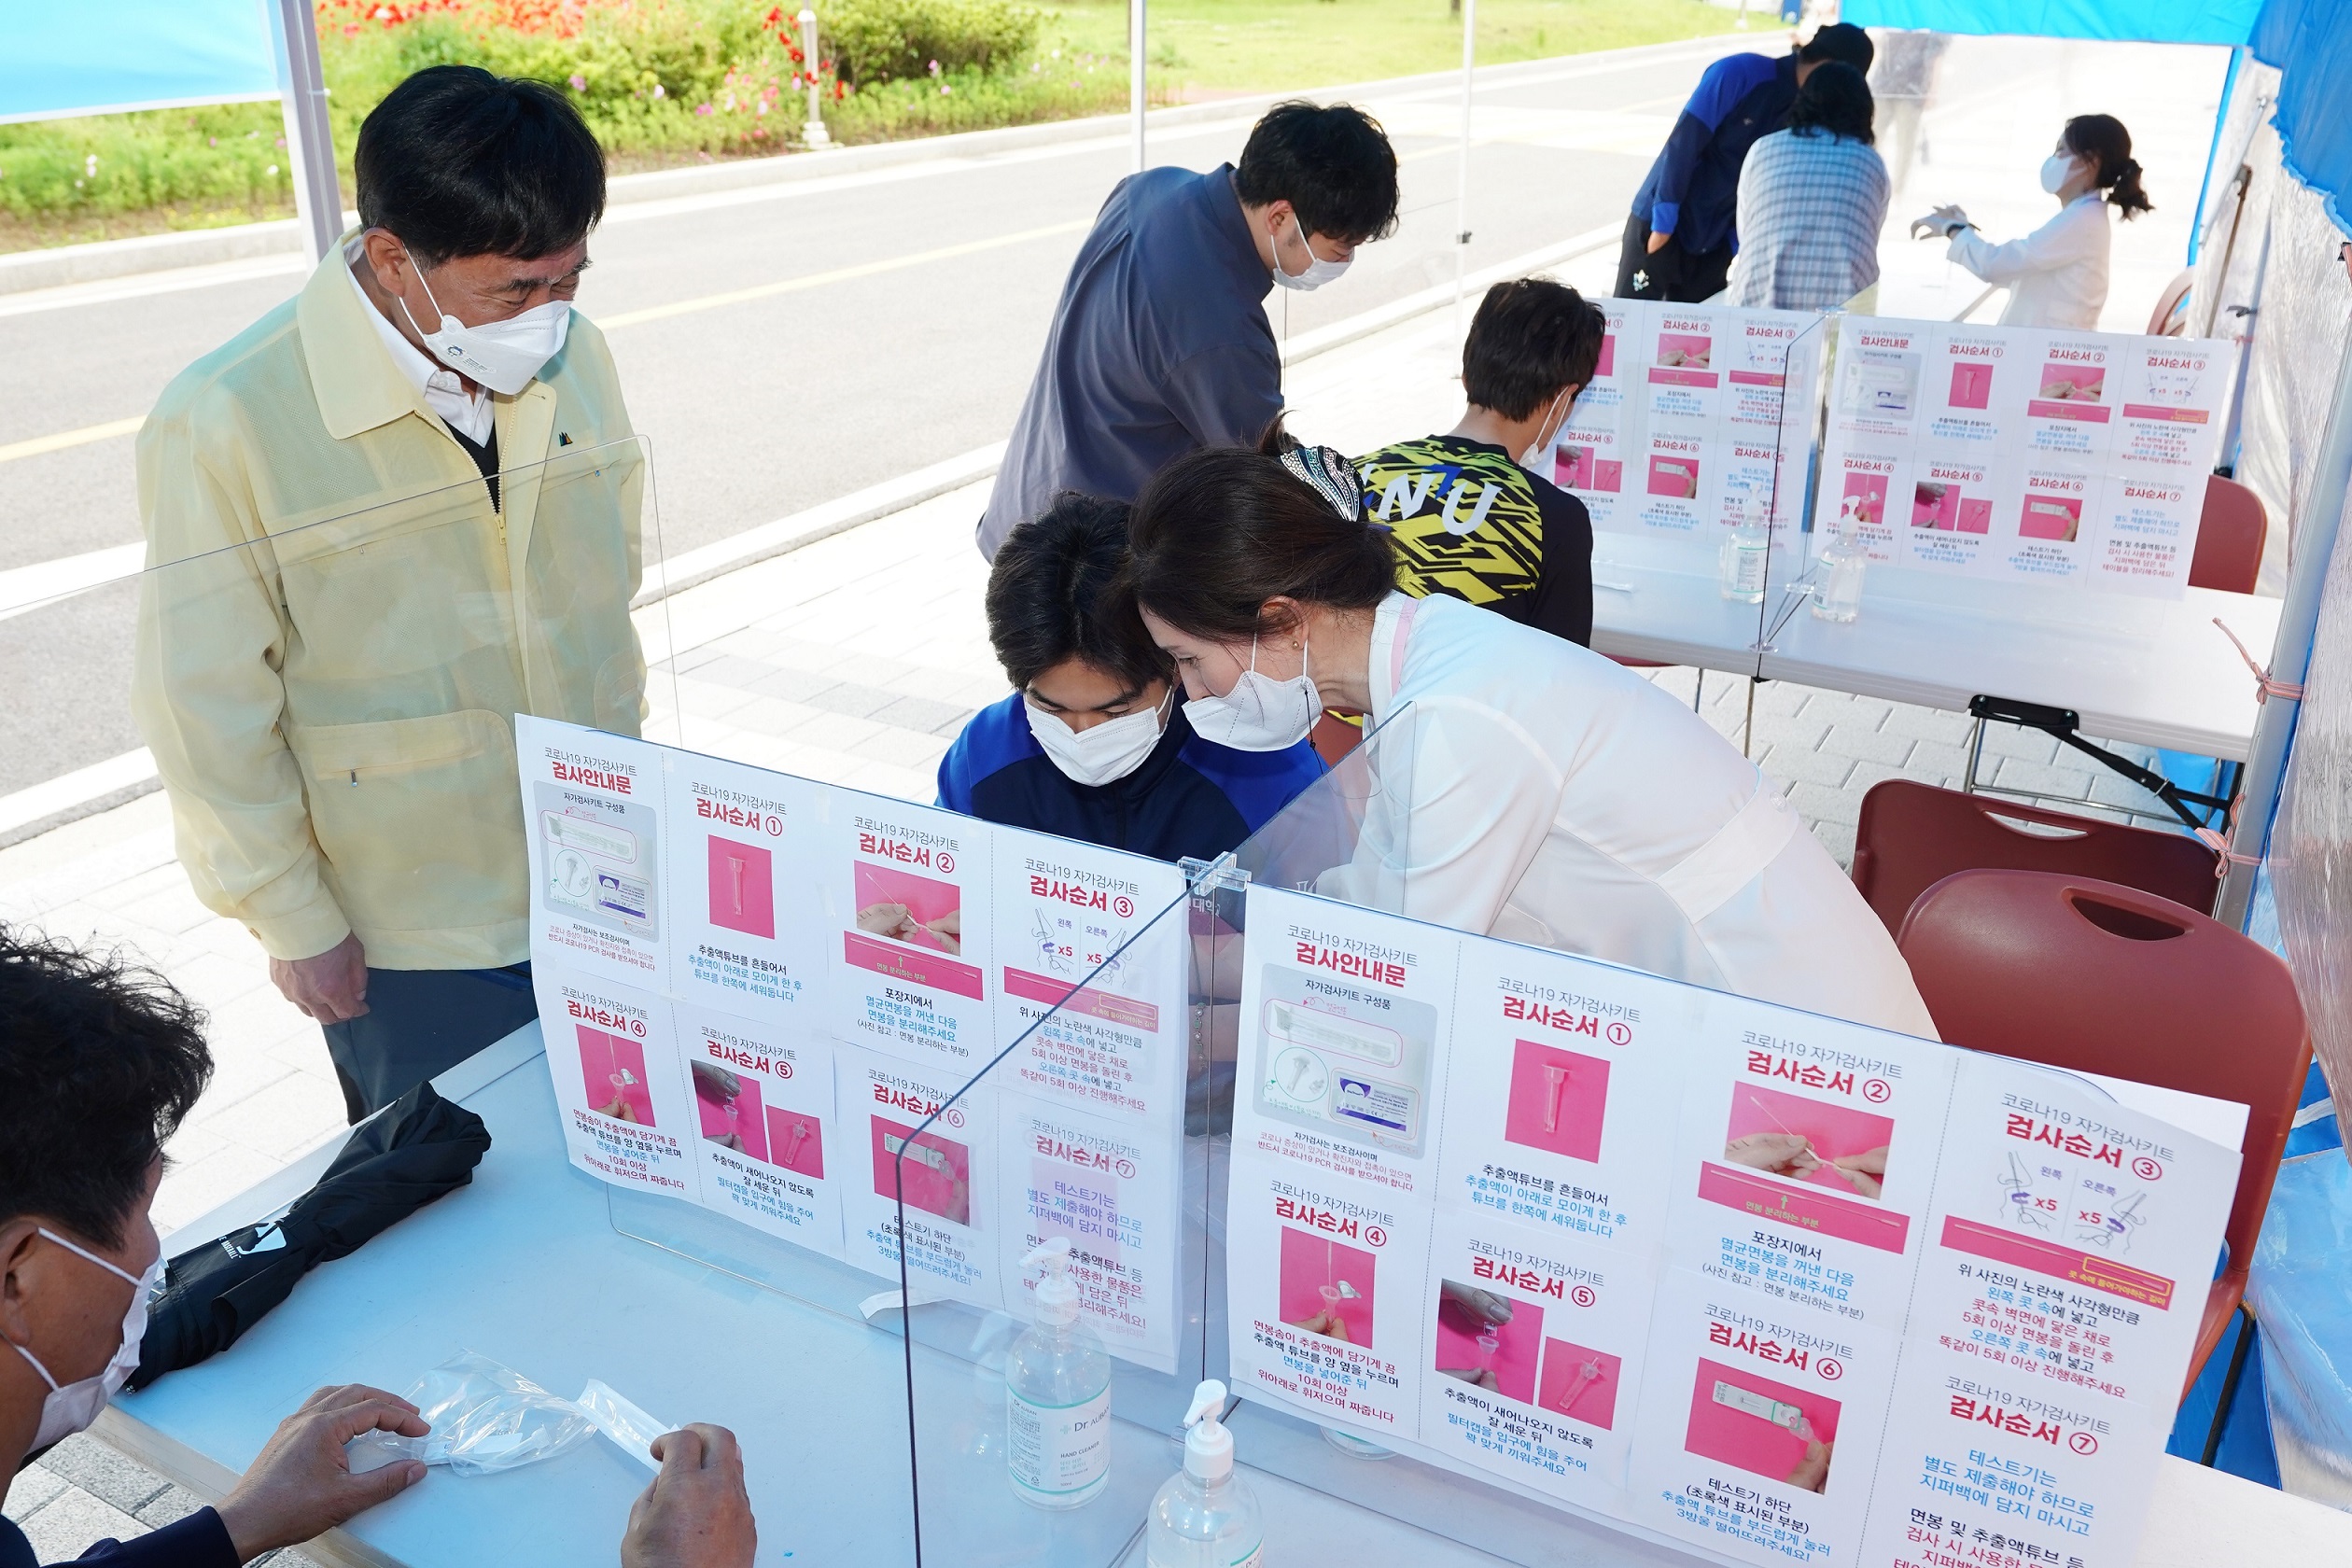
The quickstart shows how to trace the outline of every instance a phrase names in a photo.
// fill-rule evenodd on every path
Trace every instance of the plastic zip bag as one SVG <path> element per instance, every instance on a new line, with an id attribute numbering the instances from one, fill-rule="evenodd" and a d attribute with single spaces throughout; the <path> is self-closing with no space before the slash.
<path id="1" fill-rule="evenodd" d="M 447 1464 L 455 1475 L 491 1475 L 556 1457 L 590 1438 L 596 1423 L 576 1404 L 554 1395 L 511 1369 L 476 1352 L 466 1351 L 428 1372 L 404 1394 L 433 1430 L 419 1439 L 376 1431 L 355 1439 L 346 1447 L 353 1473 L 361 1473 L 407 1458 L 431 1465 Z"/>

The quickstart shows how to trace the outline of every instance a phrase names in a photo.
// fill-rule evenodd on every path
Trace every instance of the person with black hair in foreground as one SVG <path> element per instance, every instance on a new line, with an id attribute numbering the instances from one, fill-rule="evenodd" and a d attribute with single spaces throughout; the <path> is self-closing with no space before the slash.
<path id="1" fill-rule="evenodd" d="M 163 1270 L 162 1250 L 150 1212 L 163 1168 L 162 1146 L 197 1101 L 214 1071 L 197 1010 L 158 975 L 0 928 L 0 1477 L 14 1476 L 29 1457 L 88 1427 L 137 1365 L 148 1299 Z M 233 1568 L 267 1552 L 305 1542 L 417 1483 L 427 1467 L 412 1460 L 353 1475 L 343 1445 L 366 1431 L 423 1437 L 428 1430 L 413 1405 L 379 1388 L 351 1385 L 319 1389 L 285 1421 L 224 1500 L 131 1541 L 101 1541 L 76 1561 L 131 1568 Z M 620 1550 L 623 1568 L 749 1568 L 757 1537 L 735 1439 L 725 1429 L 702 1424 L 666 1435 L 653 1446 L 664 1468 L 634 1507 Z M 35 1568 L 36 1559 L 21 1530 L 0 1518 L 0 1568 Z"/>
<path id="2" fill-rule="evenodd" d="M 132 706 L 173 804 L 179 856 L 202 903 L 253 932 L 281 992 L 322 1026 L 354 1121 L 528 1021 L 526 857 L 511 720 L 522 711 L 634 735 L 643 715 L 644 663 L 626 609 L 638 583 L 641 470 L 617 375 L 601 335 L 571 308 L 606 195 L 603 153 L 561 91 L 454 64 L 416 72 L 369 113 L 356 143 L 358 228 L 324 259 L 300 294 L 188 369 L 166 388 L 137 440 L 139 490 L 150 569 L 144 575 Z"/>
<path id="3" fill-rule="evenodd" d="M 1127 176 L 1112 190 L 1068 275 L 1042 358 L 976 533 L 980 553 L 990 559 L 1015 526 L 1041 514 L 1066 490 L 1129 502 L 1165 462 L 1190 450 L 1251 443 L 1281 409 L 1280 353 L 1263 304 L 1273 287 L 1312 290 L 1345 272 L 1359 246 L 1393 232 L 1399 204 L 1396 156 L 1380 126 L 1356 107 L 1295 102 L 1278 104 L 1256 123 L 1237 164 L 1202 174 L 1167 166 Z"/>
<path id="4" fill-rule="evenodd" d="M 1891 193 L 1889 175 L 1875 147 L 1874 101 L 1863 73 L 1841 62 L 1828 62 L 1815 69 L 1797 93 L 1786 129 L 1763 137 L 1752 149 L 1740 176 L 1737 209 L 1741 250 L 1730 273 L 1729 302 L 1740 307 L 1824 311 L 1842 305 L 1879 281 L 1878 244 Z"/>
<path id="5" fill-rule="evenodd" d="M 2132 158 L 2130 133 L 2114 117 L 2094 114 L 2071 118 L 2039 173 L 2041 188 L 2059 202 L 2060 213 L 2025 237 L 1996 245 L 1984 238 L 1958 204 L 1941 205 L 1911 225 L 1914 239 L 1939 235 L 1949 240 L 1947 257 L 1985 282 L 2009 287 L 2011 295 L 1998 321 L 2009 325 L 2095 330 L 2107 298 L 2112 235 L 2106 206 L 2113 204 L 2126 222 L 2153 208 L 2141 185 L 2142 167 Z"/>
<path id="6" fill-rule="evenodd" d="M 1262 451 L 1210 450 L 1170 463 L 1135 504 L 1128 575 L 1153 640 L 1176 661 L 1197 733 L 1232 746 L 1278 747 L 1304 737 L 1325 708 L 1397 725 L 1371 760 L 1390 787 L 1359 791 L 1365 818 L 1353 860 L 1323 874 L 1319 891 L 1455 929 L 1589 956 L 1675 979 L 1932 1038 L 1934 1027 L 1893 939 L 1779 791 L 1703 720 L 1659 687 L 1591 651 L 1439 594 L 1417 599 L 1396 591 L 1393 537 L 1362 516 L 1361 486 L 1337 453 L 1291 444 L 1276 427 Z"/>
<path id="7" fill-rule="evenodd" d="M 1167 860 L 1209 860 L 1236 847 L 1323 774 L 1323 763 L 1305 741 L 1268 752 L 1240 750 L 1200 739 L 1185 719 L 1168 659 L 1153 644 L 1121 582 L 1129 508 L 1126 504 L 1066 493 L 1042 516 L 1013 529 L 995 556 L 985 599 L 991 643 L 1015 692 L 971 719 L 939 765 L 938 805 L 970 816 Z"/>
<path id="8" fill-rule="evenodd" d="M 1396 587 L 1416 597 L 1445 594 L 1579 644 L 1590 642 L 1592 528 L 1586 507 L 1552 482 L 1552 444 L 1596 369 L 1607 325 L 1602 310 L 1567 287 L 1547 279 L 1519 279 L 1491 287 L 1474 317 L 1463 348 L 1462 378 L 1469 407 L 1451 432 L 1382 448 L 1356 461 L 1371 521 L 1389 527 L 1397 562 Z"/>

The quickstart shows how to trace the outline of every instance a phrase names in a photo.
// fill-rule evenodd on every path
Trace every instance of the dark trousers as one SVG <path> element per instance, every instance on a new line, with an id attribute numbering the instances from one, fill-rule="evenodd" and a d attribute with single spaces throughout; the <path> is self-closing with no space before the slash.
<path id="1" fill-rule="evenodd" d="M 1707 300 L 1724 289 L 1734 253 L 1729 242 L 1713 251 L 1696 255 L 1684 251 L 1678 239 L 1671 236 L 1659 250 L 1651 254 L 1646 247 L 1649 231 L 1645 215 L 1630 215 L 1621 245 L 1620 263 L 1615 296 L 1694 303 Z"/>
<path id="2" fill-rule="evenodd" d="M 347 1118 L 352 1124 L 500 1039 L 538 1016 L 527 962 L 506 969 L 435 971 L 369 970 L 365 1015 L 322 1029 L 346 1102 Z"/>

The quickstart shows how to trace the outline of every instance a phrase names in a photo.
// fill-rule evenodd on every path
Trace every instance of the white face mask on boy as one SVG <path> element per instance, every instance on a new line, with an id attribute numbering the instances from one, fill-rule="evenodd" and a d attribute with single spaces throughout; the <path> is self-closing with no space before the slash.
<path id="1" fill-rule="evenodd" d="M 1291 273 L 1284 270 L 1278 245 L 1275 251 L 1274 280 L 1281 287 L 1302 291 L 1310 291 L 1343 275 L 1352 260 L 1326 260 L 1314 254 L 1303 226 L 1293 213 L 1294 222 L 1297 229 L 1300 245 L 1309 254 L 1309 265 L 1298 273 Z"/>
<path id="2" fill-rule="evenodd" d="M 1024 707 L 1032 735 L 1057 768 L 1075 782 L 1098 788 L 1133 774 L 1158 746 L 1173 690 L 1172 686 L 1157 707 L 1106 720 L 1083 730 L 1075 730 L 1060 718 L 1024 698 Z"/>
<path id="3" fill-rule="evenodd" d="M 133 1276 L 93 1253 L 44 1227 L 39 1235 L 134 1285 L 133 1294 L 124 1314 L 121 1341 L 106 1366 L 98 1374 L 63 1386 L 30 1349 L 10 1343 L 49 1386 L 32 1450 L 37 1451 L 88 1428 L 137 1367 L 147 1318 L 149 1299 L 163 1277 L 166 1263 L 161 1253 L 142 1276 Z"/>

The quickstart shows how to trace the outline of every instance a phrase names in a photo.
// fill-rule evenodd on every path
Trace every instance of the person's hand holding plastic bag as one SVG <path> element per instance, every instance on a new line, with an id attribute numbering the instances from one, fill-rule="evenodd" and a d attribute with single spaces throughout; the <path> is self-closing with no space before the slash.
<path id="1" fill-rule="evenodd" d="M 587 1414 L 572 1402 L 558 1397 L 511 1369 L 477 1352 L 466 1351 L 427 1373 L 406 1393 L 430 1429 L 420 1438 L 371 1433 L 351 1444 L 352 1469 L 357 1473 L 404 1459 L 446 1465 L 461 1476 L 495 1474 L 555 1457 L 586 1441 L 596 1428 Z"/>

